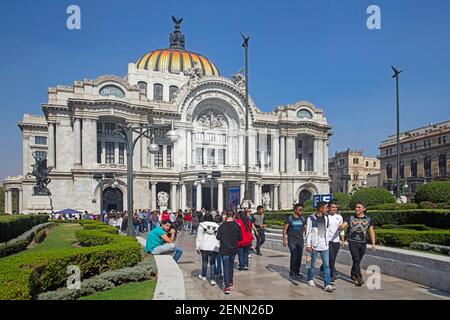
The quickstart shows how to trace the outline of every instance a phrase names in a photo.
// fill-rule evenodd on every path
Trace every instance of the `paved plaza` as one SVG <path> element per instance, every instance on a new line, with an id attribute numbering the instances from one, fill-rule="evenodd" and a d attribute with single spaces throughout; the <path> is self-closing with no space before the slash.
<path id="1" fill-rule="evenodd" d="M 212 287 L 208 281 L 202 281 L 198 277 L 201 271 L 201 258 L 195 249 L 195 237 L 185 232 L 180 232 L 176 243 L 184 249 L 184 253 L 179 263 L 184 279 L 184 283 L 186 290 L 186 299 L 209 300 L 256 299 L 260 300 L 279 299 L 319 300 L 328 299 L 332 300 L 337 299 L 365 299 L 369 300 L 394 299 L 407 300 L 411 299 L 434 300 L 445 299 L 450 300 L 450 295 L 434 289 L 386 275 L 382 275 L 381 282 L 381 289 L 369 290 L 366 285 L 362 287 L 356 287 L 349 278 L 350 266 L 338 264 L 337 269 L 341 277 L 335 281 L 337 289 L 334 293 L 329 293 L 322 290 L 323 280 L 318 277 L 316 271 L 316 288 L 309 287 L 306 283 L 306 278 L 297 281 L 289 279 L 289 255 L 283 252 L 266 249 L 262 250 L 263 256 L 257 256 L 253 253 L 250 262 L 250 271 L 237 271 L 237 256 L 235 263 L 236 267 L 234 277 L 234 288 L 229 296 L 224 295 L 221 284 Z M 301 274 L 306 275 L 303 265 Z"/>

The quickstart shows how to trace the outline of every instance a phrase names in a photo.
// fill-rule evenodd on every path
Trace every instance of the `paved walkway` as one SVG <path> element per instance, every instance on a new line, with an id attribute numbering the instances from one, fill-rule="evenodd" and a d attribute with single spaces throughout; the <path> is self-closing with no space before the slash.
<path id="1" fill-rule="evenodd" d="M 324 281 L 316 277 L 317 288 L 312 288 L 307 285 L 305 280 L 295 281 L 289 279 L 289 254 L 274 250 L 262 249 L 263 256 L 252 255 L 250 262 L 250 271 L 239 271 L 235 268 L 234 279 L 234 288 L 229 296 L 223 295 L 223 284 L 211 286 L 208 281 L 202 281 L 198 277 L 201 271 L 201 258 L 195 249 L 195 237 L 183 231 L 178 237 L 177 244 L 184 249 L 184 253 L 179 263 L 184 278 L 186 294 L 186 299 L 206 300 L 258 299 L 256 300 L 281 299 L 291 300 L 296 299 L 316 300 L 331 299 L 400 299 L 404 300 L 413 299 L 445 299 L 450 300 L 450 295 L 442 292 L 407 281 L 385 275 L 381 276 L 381 289 L 370 290 L 365 286 L 357 287 L 347 278 L 350 271 L 350 266 L 342 265 L 337 265 L 338 272 L 342 272 L 342 277 L 336 280 L 337 289 L 333 294 L 321 290 Z M 304 268 L 301 273 L 306 274 Z"/>

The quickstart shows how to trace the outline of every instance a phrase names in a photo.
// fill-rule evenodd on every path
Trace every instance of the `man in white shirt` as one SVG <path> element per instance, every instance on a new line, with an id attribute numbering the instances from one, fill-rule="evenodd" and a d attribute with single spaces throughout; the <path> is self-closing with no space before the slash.
<path id="1" fill-rule="evenodd" d="M 335 284 L 335 275 L 336 271 L 335 266 L 336 258 L 339 251 L 340 246 L 343 242 L 343 232 L 340 227 L 342 226 L 343 222 L 342 216 L 338 212 L 338 206 L 337 202 L 333 200 L 328 205 L 328 214 L 329 226 L 328 230 L 329 248 L 329 264 L 331 280 L 331 284 Z"/>

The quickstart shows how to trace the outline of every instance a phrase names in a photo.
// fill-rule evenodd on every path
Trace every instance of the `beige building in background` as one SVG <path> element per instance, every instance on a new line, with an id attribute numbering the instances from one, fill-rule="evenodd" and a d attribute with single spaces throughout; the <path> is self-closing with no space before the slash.
<path id="1" fill-rule="evenodd" d="M 415 192 L 418 186 L 426 181 L 439 180 L 448 180 L 450 168 L 450 120 L 444 122 L 428 125 L 420 128 L 400 133 L 400 170 L 401 186 L 406 183 L 409 189 L 401 190 L 411 195 Z M 396 190 L 395 180 L 397 175 L 396 144 L 396 135 L 390 135 L 388 139 L 382 142 L 379 147 L 380 151 L 381 169 L 381 182 L 383 187 L 392 191 Z"/>
<path id="2" fill-rule="evenodd" d="M 367 187 L 376 187 L 379 185 L 380 163 L 379 159 L 365 156 L 362 150 L 351 150 L 349 149 L 342 152 L 336 152 L 334 157 L 329 159 L 329 170 L 331 182 L 331 192 L 351 193 L 354 188 Z"/>

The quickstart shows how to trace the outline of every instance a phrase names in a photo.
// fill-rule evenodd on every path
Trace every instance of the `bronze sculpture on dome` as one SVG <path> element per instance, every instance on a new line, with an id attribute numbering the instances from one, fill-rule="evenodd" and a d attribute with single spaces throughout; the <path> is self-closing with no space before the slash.
<path id="1" fill-rule="evenodd" d="M 185 48 L 185 38 L 183 34 L 181 32 L 181 23 L 183 20 L 183 18 L 177 18 L 173 16 L 172 15 L 172 19 L 175 25 L 175 31 L 170 34 L 170 48 L 184 50 Z"/>

